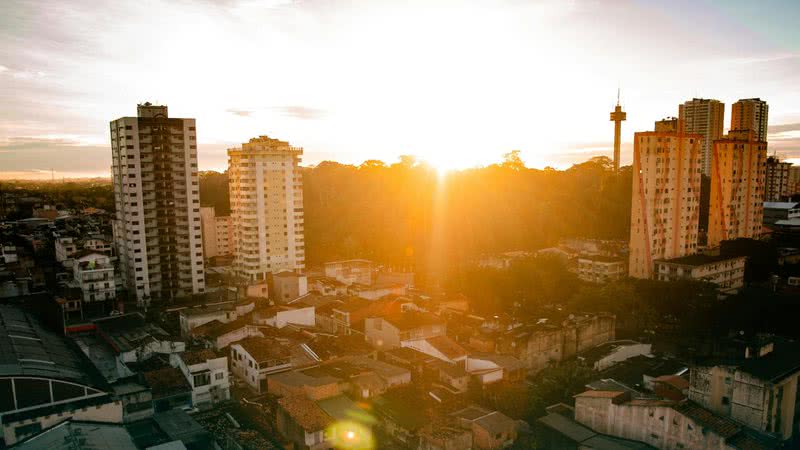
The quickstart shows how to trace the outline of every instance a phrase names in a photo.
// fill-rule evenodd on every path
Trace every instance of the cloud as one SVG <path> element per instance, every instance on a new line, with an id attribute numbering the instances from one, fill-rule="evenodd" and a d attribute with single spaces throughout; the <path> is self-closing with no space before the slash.
<path id="1" fill-rule="evenodd" d="M 775 133 L 775 134 L 788 132 L 795 131 L 800 131 L 800 123 L 792 123 L 790 124 L 774 125 L 768 126 L 768 133 L 771 134 Z"/>
<path id="2" fill-rule="evenodd" d="M 250 117 L 253 113 L 253 111 L 246 110 L 228 109 L 225 111 L 228 112 L 237 116 L 246 117 Z"/>
<path id="3" fill-rule="evenodd" d="M 314 120 L 322 118 L 325 114 L 325 110 L 301 106 L 281 106 L 281 107 L 272 108 L 287 117 L 304 120 Z"/>

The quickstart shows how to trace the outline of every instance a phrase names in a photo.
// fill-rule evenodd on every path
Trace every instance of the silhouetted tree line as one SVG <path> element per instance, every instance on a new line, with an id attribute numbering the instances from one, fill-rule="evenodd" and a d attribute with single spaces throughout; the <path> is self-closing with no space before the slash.
<path id="1" fill-rule="evenodd" d="M 440 175 L 435 169 L 406 155 L 393 165 L 372 159 L 358 166 L 326 161 L 316 166 L 303 169 L 305 218 L 306 258 L 309 265 L 342 258 L 368 258 L 386 265 L 425 272 L 436 269 L 440 274 L 479 255 L 520 249 L 531 250 L 553 245 L 562 237 L 583 237 L 613 239 L 627 239 L 629 229 L 631 176 L 630 167 L 623 167 L 618 175 L 613 173 L 611 161 L 605 157 L 597 157 L 562 171 L 548 168 L 543 170 L 526 168 L 516 151 L 508 154 L 502 163 Z M 229 209 L 226 174 L 204 173 L 200 184 L 201 204 L 216 206 L 217 214 L 224 215 Z"/>

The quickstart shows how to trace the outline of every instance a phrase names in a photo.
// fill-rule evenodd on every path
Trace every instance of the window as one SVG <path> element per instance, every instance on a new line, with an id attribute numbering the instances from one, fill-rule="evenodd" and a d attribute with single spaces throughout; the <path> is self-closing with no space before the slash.
<path id="1" fill-rule="evenodd" d="M 215 374 L 215 380 L 222 380 L 224 378 L 224 374 L 223 372 L 219 372 Z"/>
<path id="2" fill-rule="evenodd" d="M 205 373 L 195 374 L 193 377 L 194 383 L 194 387 L 196 387 L 205 386 L 210 384 L 210 376 L 209 372 L 203 372 Z"/>

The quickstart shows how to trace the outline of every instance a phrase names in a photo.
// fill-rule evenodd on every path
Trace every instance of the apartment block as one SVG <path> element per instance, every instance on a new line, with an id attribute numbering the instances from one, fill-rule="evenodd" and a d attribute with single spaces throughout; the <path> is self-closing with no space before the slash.
<path id="1" fill-rule="evenodd" d="M 703 142 L 702 135 L 664 132 L 637 132 L 634 139 L 633 184 L 632 191 L 629 276 L 639 278 L 653 278 L 653 260 L 674 258 L 695 253 L 697 248 Z"/>
<path id="2" fill-rule="evenodd" d="M 110 130 L 112 153 L 112 176 L 116 208 L 116 219 L 113 223 L 114 237 L 121 275 L 130 294 L 134 295 L 139 304 L 145 306 L 152 300 L 166 301 L 205 291 L 205 284 L 200 215 L 196 127 L 195 120 L 190 118 L 169 118 L 167 107 L 145 103 L 137 106 L 137 117 L 123 117 L 110 122 Z"/>
<path id="3" fill-rule="evenodd" d="M 712 159 L 711 154 L 712 143 L 723 135 L 724 113 L 724 103 L 717 100 L 709 99 L 695 98 L 680 105 L 679 106 L 679 125 L 684 133 L 691 134 L 699 134 L 703 137 L 702 144 L 702 173 L 710 176 Z"/>
<path id="4" fill-rule="evenodd" d="M 655 277 L 662 281 L 693 280 L 710 282 L 716 284 L 721 292 L 728 293 L 736 293 L 744 284 L 744 277 L 746 257 L 711 256 L 702 254 L 694 254 L 668 260 L 659 260 L 655 262 Z"/>
<path id="5" fill-rule="evenodd" d="M 792 163 L 779 160 L 777 157 L 772 156 L 767 158 L 766 162 L 765 185 L 765 195 L 764 200 L 770 202 L 779 202 L 793 194 L 790 190 L 790 172 Z"/>
<path id="6" fill-rule="evenodd" d="M 763 204 L 767 149 L 767 143 L 757 140 L 757 134 L 749 129 L 740 131 L 731 131 L 728 135 L 714 143 L 713 150 L 714 165 L 712 170 L 709 214 L 708 247 L 717 247 L 722 240 L 758 237 L 761 233 L 763 214 Z"/>
<path id="7" fill-rule="evenodd" d="M 302 180 L 299 165 L 303 149 L 291 146 L 286 142 L 260 135 L 243 144 L 241 148 L 229 149 L 229 184 L 233 233 L 235 244 L 235 269 L 238 276 L 253 281 L 267 280 L 268 274 L 283 271 L 301 271 L 305 268 Z"/>
<path id="8" fill-rule="evenodd" d="M 767 142 L 768 122 L 768 103 L 758 98 L 752 98 L 750 99 L 741 99 L 732 105 L 731 125 L 729 130 L 733 131 L 750 130 L 756 134 L 755 141 Z"/>
<path id="9" fill-rule="evenodd" d="M 203 245 L 205 258 L 210 258 L 218 256 L 226 256 L 233 255 L 235 250 L 235 244 L 230 216 L 217 216 L 214 207 L 202 207 L 200 212 L 203 237 Z"/>

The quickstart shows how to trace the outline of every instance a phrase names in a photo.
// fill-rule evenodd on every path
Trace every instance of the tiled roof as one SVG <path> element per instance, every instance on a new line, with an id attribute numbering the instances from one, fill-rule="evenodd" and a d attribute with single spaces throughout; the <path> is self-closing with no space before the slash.
<path id="1" fill-rule="evenodd" d="M 415 312 L 404 312 L 406 313 L 397 314 L 384 317 L 383 319 L 402 331 L 409 330 L 425 326 L 435 325 L 439 325 L 443 324 L 443 321 L 437 317 L 430 314 Z"/>
<path id="2" fill-rule="evenodd" d="M 219 356 L 212 350 L 208 349 L 203 349 L 201 350 L 182 352 L 181 357 L 185 364 L 189 365 L 193 365 L 203 363 L 211 359 L 215 359 Z"/>
<path id="3" fill-rule="evenodd" d="M 690 401 L 686 401 L 674 406 L 674 409 L 678 412 L 698 423 L 710 429 L 723 438 L 727 438 L 735 435 L 743 428 L 731 420 L 720 416 L 704 408 L 697 404 Z"/>
<path id="4" fill-rule="evenodd" d="M 460 345 L 452 339 L 443 335 L 441 336 L 437 336 L 426 339 L 427 342 L 446 357 L 452 360 L 467 356 L 467 351 Z"/>
<path id="5" fill-rule="evenodd" d="M 191 391 L 191 387 L 180 369 L 170 367 L 160 369 L 143 373 L 144 379 L 152 391 L 154 398 L 166 397 L 185 392 Z"/>
<path id="6" fill-rule="evenodd" d="M 302 396 L 293 396 L 289 397 L 284 397 L 278 400 L 280 407 L 301 427 L 306 431 L 310 432 L 324 430 L 327 426 L 333 422 L 333 419 L 327 414 L 314 402 Z"/>
<path id="7" fill-rule="evenodd" d="M 476 420 L 475 423 L 489 432 L 494 435 L 509 430 L 513 430 L 516 426 L 516 422 L 507 416 L 499 412 L 495 411 Z"/>
<path id="8" fill-rule="evenodd" d="M 290 351 L 283 345 L 273 339 L 265 338 L 255 337 L 243 340 L 238 343 L 244 350 L 248 352 L 253 359 L 260 363 L 275 359 L 288 358 L 290 355 Z"/>

